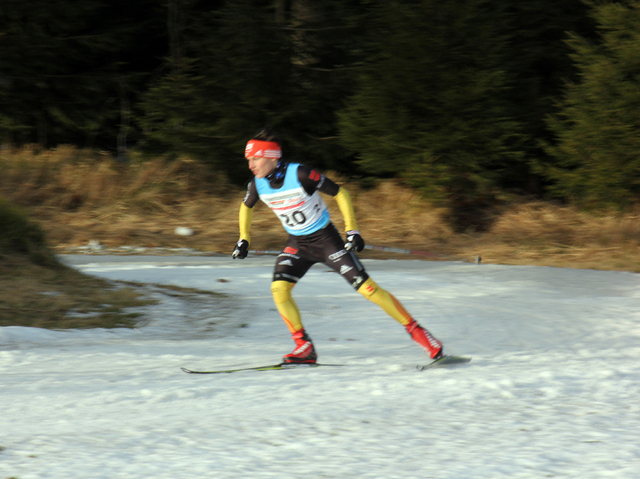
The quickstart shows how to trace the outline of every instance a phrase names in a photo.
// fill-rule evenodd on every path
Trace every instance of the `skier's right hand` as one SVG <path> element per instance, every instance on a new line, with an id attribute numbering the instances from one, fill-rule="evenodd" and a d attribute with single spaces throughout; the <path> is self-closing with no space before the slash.
<path id="1" fill-rule="evenodd" d="M 248 254 L 248 250 L 249 242 L 243 239 L 240 239 L 237 243 L 233 251 L 232 256 L 233 259 L 245 259 Z"/>
<path id="2" fill-rule="evenodd" d="M 364 241 L 360 235 L 359 231 L 353 230 L 347 232 L 347 239 L 345 245 L 345 249 L 348 251 L 353 251 L 360 252 L 364 249 L 365 245 Z"/>

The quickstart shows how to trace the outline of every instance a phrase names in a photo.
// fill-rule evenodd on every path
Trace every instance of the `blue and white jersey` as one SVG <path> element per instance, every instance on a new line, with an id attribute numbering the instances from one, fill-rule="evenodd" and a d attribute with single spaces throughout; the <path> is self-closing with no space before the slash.
<path id="1" fill-rule="evenodd" d="M 330 216 L 326 205 L 317 190 L 310 195 L 305 189 L 298 178 L 298 169 L 300 165 L 293 163 L 288 165 L 283 183 L 280 188 L 273 188 L 267 178 L 255 178 L 255 185 L 260 199 L 278 216 L 287 232 L 292 235 L 299 236 L 311 234 L 325 227 L 330 221 Z"/>

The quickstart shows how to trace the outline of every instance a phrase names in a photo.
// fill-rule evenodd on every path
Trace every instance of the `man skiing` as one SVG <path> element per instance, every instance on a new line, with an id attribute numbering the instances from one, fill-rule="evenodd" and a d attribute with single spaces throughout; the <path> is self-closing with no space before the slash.
<path id="1" fill-rule="evenodd" d="M 323 263 L 340 274 L 362 295 L 379 306 L 389 315 L 404 326 L 412 338 L 434 359 L 441 358 L 443 350 L 442 344 L 424 328 L 418 324 L 395 297 L 375 283 L 369 276 L 354 253 L 362 251 L 365 244 L 358 230 L 351 200 L 347 191 L 319 172 L 302 164 L 286 163 L 282 158 L 282 151 L 279 139 L 269 128 L 263 128 L 246 144 L 245 155 L 249 168 L 256 177 L 249 183 L 247 193 L 240 207 L 239 220 L 240 235 L 232 255 L 234 259 L 243 259 L 248 255 L 253 208 L 260 198 L 278 216 L 289 235 L 286 245 L 277 258 L 270 290 L 277 308 L 292 335 L 295 345 L 294 350 L 282 358 L 285 363 L 316 363 L 317 354 L 312 341 L 304 329 L 299 310 L 291 295 L 292 288 L 315 263 Z M 343 216 L 346 230 L 346 243 L 331 221 L 328 210 L 319 192 L 334 197 Z"/>

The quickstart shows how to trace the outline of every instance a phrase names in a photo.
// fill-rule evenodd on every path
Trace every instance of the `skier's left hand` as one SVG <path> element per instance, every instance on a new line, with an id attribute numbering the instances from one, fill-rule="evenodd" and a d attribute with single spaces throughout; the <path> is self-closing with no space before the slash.
<path id="1" fill-rule="evenodd" d="M 364 241 L 360 235 L 359 231 L 353 230 L 347 232 L 347 239 L 345 244 L 345 248 L 347 251 L 351 251 L 355 250 L 356 252 L 360 252 L 364 249 L 365 245 Z"/>

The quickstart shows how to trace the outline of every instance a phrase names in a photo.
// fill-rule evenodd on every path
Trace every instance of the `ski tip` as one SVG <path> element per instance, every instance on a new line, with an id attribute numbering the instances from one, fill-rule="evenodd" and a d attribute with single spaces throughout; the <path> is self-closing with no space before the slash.
<path id="1" fill-rule="evenodd" d="M 463 364 L 470 362 L 472 358 L 470 357 L 466 357 L 449 355 L 445 355 L 440 358 L 435 360 L 428 364 L 424 365 L 417 365 L 416 368 L 420 371 L 431 368 L 446 366 L 450 365 Z"/>

